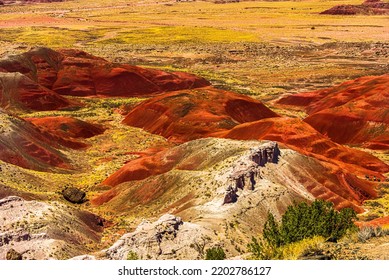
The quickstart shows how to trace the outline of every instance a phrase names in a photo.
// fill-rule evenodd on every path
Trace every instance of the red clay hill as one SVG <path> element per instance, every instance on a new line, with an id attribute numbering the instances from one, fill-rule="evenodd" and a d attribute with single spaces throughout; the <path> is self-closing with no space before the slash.
<path id="1" fill-rule="evenodd" d="M 139 205 L 141 201 L 148 202 L 163 196 L 165 191 L 172 192 L 171 188 L 177 187 L 181 181 L 189 180 L 188 176 L 206 167 L 219 164 L 222 159 L 240 154 L 230 146 L 222 148 L 218 147 L 218 143 L 223 143 L 224 139 L 208 138 L 186 142 L 176 147 L 153 153 L 144 154 L 128 163 L 122 168 L 104 181 L 104 185 L 113 186 L 109 190 L 91 200 L 94 205 L 101 205 L 105 203 L 114 204 L 118 201 L 122 208 L 131 203 Z M 377 197 L 376 184 L 357 177 L 338 163 L 332 163 L 314 158 L 298 155 L 296 156 L 286 156 L 287 165 L 290 175 L 285 175 L 281 170 L 283 166 L 272 174 L 285 185 L 284 176 L 288 176 L 288 187 L 293 188 L 294 181 L 303 186 L 315 197 L 333 202 L 337 208 L 352 207 L 359 212 L 364 212 L 360 206 L 364 200 Z"/>
<path id="2" fill-rule="evenodd" d="M 49 133 L 54 134 L 63 139 L 72 138 L 72 139 L 83 138 L 89 138 L 103 133 L 105 129 L 99 125 L 88 123 L 84 121 L 70 117 L 54 116 L 52 117 L 30 118 L 26 118 L 26 120 L 32 123 L 41 129 Z"/>
<path id="3" fill-rule="evenodd" d="M 123 122 L 128 125 L 142 128 L 152 133 L 161 135 L 175 142 L 182 142 L 203 137 L 212 132 L 230 129 L 238 124 L 267 118 L 275 117 L 279 116 L 260 102 L 248 97 L 231 92 L 220 90 L 211 87 L 201 88 L 202 89 L 177 91 L 163 94 L 146 101 L 142 103 L 132 110 L 125 118 Z"/>
<path id="4" fill-rule="evenodd" d="M 48 170 L 54 167 L 69 169 L 72 168 L 66 157 L 60 150 L 68 148 L 77 149 L 86 148 L 88 145 L 82 142 L 82 139 L 87 138 L 103 133 L 104 129 L 97 125 L 92 124 L 70 117 L 50 117 L 23 119 L 13 116 L 0 109 L 0 160 L 28 169 L 39 170 Z"/>
<path id="5" fill-rule="evenodd" d="M 26 76 L 18 72 L 13 73 L 0 73 L 0 107 L 8 110 L 9 111 L 16 111 L 35 110 L 39 111 L 46 110 L 56 110 L 71 107 L 78 104 L 65 98 L 53 91 L 40 85 Z"/>
<path id="6" fill-rule="evenodd" d="M 280 99 L 277 103 L 283 106 L 292 106 L 304 109 L 309 115 L 304 121 L 329 138 L 337 143 L 344 144 L 362 145 L 364 147 L 375 149 L 389 149 L 389 75 L 364 77 L 351 81 L 346 82 L 334 87 L 313 92 L 303 93 L 290 95 Z"/>
<path id="7" fill-rule="evenodd" d="M 93 56 L 82 51 L 72 49 L 55 51 L 47 48 L 37 48 L 20 55 L 10 56 L 0 61 L 0 72 L 18 72 L 25 75 L 33 81 L 46 88 L 62 95 L 79 96 L 126 97 L 152 95 L 161 92 L 201 87 L 209 85 L 207 81 L 194 75 L 178 72 L 169 73 L 157 70 L 145 69 L 138 67 L 125 64 L 117 64 L 109 62 L 105 59 Z"/>
<path id="8" fill-rule="evenodd" d="M 47 170 L 55 167 L 68 169 L 71 168 L 66 157 L 61 151 L 61 149 L 70 148 L 75 149 L 86 148 L 88 145 L 81 141 L 84 138 L 88 138 L 100 134 L 104 132 L 104 128 L 98 125 L 91 124 L 71 117 L 49 117 L 22 119 L 11 115 L 6 111 L 0 108 L 0 160 L 28 169 L 41 170 Z"/>
<path id="9" fill-rule="evenodd" d="M 37 170 L 47 170 L 54 167 L 70 169 L 71 167 L 65 155 L 55 148 L 61 147 L 59 143 L 64 144 L 68 143 L 74 145 L 78 144 L 65 141 L 49 134 L 43 133 L 37 127 L 30 123 L 19 118 L 11 116 L 0 109 L 0 131 L 0 160 L 25 168 Z"/>
<path id="10" fill-rule="evenodd" d="M 332 141 L 314 129 L 309 125 L 303 121 L 295 118 L 289 118 L 284 117 L 280 118 L 271 118 L 239 125 L 228 131 L 211 134 L 213 136 L 242 140 L 248 140 L 252 139 L 261 140 L 270 140 L 285 144 L 288 147 L 303 154 L 313 157 L 321 161 L 330 163 L 335 165 L 354 174 L 358 175 L 362 177 L 367 174 L 373 174 L 377 175 L 389 171 L 389 166 L 368 153 L 345 147 Z"/>
<path id="11" fill-rule="evenodd" d="M 321 14 L 334 15 L 355 15 L 359 14 L 366 15 L 388 15 L 389 13 L 389 4 L 388 2 L 384 2 L 380 0 L 368 0 L 359 5 L 338 5 L 331 8 L 325 11 L 321 12 Z"/>
<path id="12" fill-rule="evenodd" d="M 359 142 L 363 140 L 343 121 L 345 116 L 360 120 L 366 125 L 359 133 L 366 134 L 370 143 L 386 144 L 388 75 L 377 77 L 367 77 L 346 83 L 336 88 L 313 93 L 292 95 L 279 103 L 304 107 L 311 115 L 305 121 L 280 116 L 255 99 L 239 94 L 210 87 L 206 80 L 187 73 L 170 73 L 122 64 L 115 64 L 78 50 L 66 50 L 56 51 L 45 48 L 38 48 L 20 55 L 8 57 L 0 61 L 1 89 L 1 100 L 4 108 L 11 109 L 17 107 L 32 110 L 48 110 L 59 109 L 76 105 L 63 95 L 112 97 L 151 96 L 152 98 L 139 104 L 129 112 L 123 121 L 127 125 L 142 128 L 152 133 L 161 135 L 173 142 L 179 143 L 206 137 L 232 138 L 239 140 L 273 140 L 314 159 L 324 168 L 319 179 L 331 193 L 335 192 L 335 186 L 351 189 L 358 194 L 356 199 L 360 202 L 375 195 L 374 189 L 367 180 L 360 179 L 367 175 L 383 178 L 382 173 L 389 172 L 389 166 L 368 153 L 345 147 L 332 141 L 332 130 L 326 126 L 343 124 L 342 129 L 351 131 Z M 63 147 L 80 148 L 87 146 L 77 139 L 90 137 L 103 132 L 103 128 L 68 117 L 49 117 L 38 119 L 21 120 L 1 111 L 3 127 L 0 136 L 0 160 L 31 169 L 44 170 L 54 167 L 71 168 L 66 158 L 60 151 Z M 176 166 L 183 156 L 181 148 L 176 150 L 178 154 L 168 150 L 149 154 L 130 162 L 122 169 L 107 179 L 104 184 L 114 185 L 128 181 L 145 179 L 153 175 L 162 174 L 173 168 L 192 170 L 193 166 Z M 323 191 L 306 187 L 317 197 L 323 197 Z M 367 130 L 382 124 L 384 129 L 374 133 Z M 316 125 L 314 115 L 324 113 L 328 114 L 319 118 Z M 328 185 L 324 178 L 334 178 Z M 334 196 L 328 195 L 327 200 Z"/>

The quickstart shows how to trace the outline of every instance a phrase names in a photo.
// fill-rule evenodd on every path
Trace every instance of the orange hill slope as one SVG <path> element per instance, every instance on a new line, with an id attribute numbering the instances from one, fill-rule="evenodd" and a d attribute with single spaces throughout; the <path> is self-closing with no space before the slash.
<path id="1" fill-rule="evenodd" d="M 93 56 L 82 51 L 72 49 L 55 51 L 47 48 L 37 48 L 20 55 L 10 56 L 0 61 L 0 72 L 21 72 L 40 85 L 63 95 L 84 96 L 124 96 L 128 97 L 135 96 L 149 95 L 166 91 L 201 87 L 209 85 L 207 81 L 194 75 L 179 72 L 169 73 L 163 71 L 144 69 L 139 67 L 123 64 L 117 64 L 106 61 L 105 59 Z"/>
<path id="2" fill-rule="evenodd" d="M 298 119 L 286 118 L 271 118 L 239 125 L 230 130 L 213 134 L 211 136 L 243 140 L 262 139 L 277 141 L 296 151 L 318 160 L 325 167 L 320 172 L 311 170 L 309 176 L 317 176 L 319 182 L 323 184 L 311 185 L 306 186 L 308 191 L 318 198 L 325 199 L 331 201 L 338 207 L 345 204 L 345 200 L 351 202 L 357 200 L 360 206 L 364 200 L 377 197 L 374 184 L 364 179 L 366 175 L 371 176 L 375 176 L 383 179 L 382 173 L 389 172 L 389 166 L 370 154 L 342 146 L 333 142 L 319 133 L 306 123 Z M 303 184 L 306 179 L 302 179 Z M 358 212 L 363 211 L 358 208 Z M 340 192 L 344 194 L 339 196 Z"/>
<path id="3" fill-rule="evenodd" d="M 271 117 L 279 116 L 260 102 L 248 97 L 231 92 L 216 89 L 211 87 L 201 89 L 180 91 L 166 93 L 155 97 L 140 104 L 131 111 L 125 118 L 123 122 L 128 125 L 142 128 L 152 133 L 161 135 L 173 141 L 181 142 L 204 137 L 206 135 L 212 132 L 229 129 L 240 123 L 258 120 Z"/>
<path id="4" fill-rule="evenodd" d="M 68 100 L 55 92 L 40 85 L 26 76 L 17 72 L 13 73 L 0 73 L 0 107 L 10 111 L 27 110 L 56 110 L 76 105 L 76 103 Z"/>
<path id="5" fill-rule="evenodd" d="M 71 167 L 65 155 L 56 149 L 61 144 L 65 144 L 79 146 L 83 143 L 74 143 L 69 140 L 64 140 L 41 131 L 37 127 L 30 123 L 21 119 L 9 115 L 3 111 L 0 110 L 0 127 L 1 131 L 0 136 L 0 160 L 25 168 L 37 170 L 48 170 L 54 167 L 70 169 Z"/>
<path id="6" fill-rule="evenodd" d="M 363 77 L 352 81 L 348 81 L 332 88 L 317 91 L 313 92 L 290 95 L 280 99 L 277 103 L 282 105 L 303 107 L 310 115 L 304 120 L 321 133 L 326 135 L 334 141 L 343 144 L 359 144 L 365 147 L 376 149 L 389 149 L 389 75 L 384 75 L 375 77 Z"/>
<path id="7" fill-rule="evenodd" d="M 295 150 L 322 160 L 339 162 L 343 164 L 355 166 L 351 169 L 361 170 L 360 174 L 364 172 L 387 172 L 389 167 L 381 161 L 367 153 L 347 148 L 333 142 L 306 123 L 298 119 L 280 117 L 260 102 L 249 97 L 230 92 L 220 90 L 209 87 L 190 91 L 180 91 L 163 94 L 150 99 L 136 106 L 125 118 L 123 122 L 128 125 L 142 128 L 152 133 L 161 135 L 171 140 L 180 142 L 212 136 L 231 138 L 241 140 L 256 139 L 277 141 L 287 145 Z"/>
<path id="8" fill-rule="evenodd" d="M 91 124 L 72 117 L 62 117 L 56 116 L 54 117 L 28 118 L 25 119 L 32 123 L 41 129 L 65 139 L 70 138 L 89 138 L 103 133 L 105 129 L 100 126 L 95 124 Z"/>

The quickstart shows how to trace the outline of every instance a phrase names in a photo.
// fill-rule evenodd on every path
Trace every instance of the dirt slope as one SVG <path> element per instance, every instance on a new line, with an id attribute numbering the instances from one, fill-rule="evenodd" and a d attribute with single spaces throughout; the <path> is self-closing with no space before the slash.
<path id="1" fill-rule="evenodd" d="M 201 87 L 209 85 L 207 81 L 194 75 L 178 72 L 172 73 L 156 70 L 151 70 L 129 65 L 112 63 L 102 58 L 96 57 L 82 51 L 71 49 L 55 51 L 47 48 L 36 48 L 20 55 L 10 56 L 0 61 L 0 72 L 20 72 L 39 84 L 62 95 L 83 96 L 127 96 L 125 97 L 148 95 L 154 94 L 166 91 Z"/>
<path id="2" fill-rule="evenodd" d="M 46 131 L 49 133 L 54 134 L 64 139 L 71 138 L 88 138 L 104 133 L 104 128 L 99 125 L 90 123 L 71 117 L 64 117 L 58 116 L 56 117 L 27 118 L 25 119 L 32 123 L 41 129 Z"/>
<path id="3" fill-rule="evenodd" d="M 8 196 L 5 198 L 0 199 L 0 209 L 2 216 L 0 223 L 2 230 L 0 233 L 0 259 L 5 259 L 6 254 L 11 248 L 22 254 L 24 259 L 62 259 L 89 252 L 87 244 L 90 246 L 99 242 L 103 226 L 103 220 L 95 215 L 60 203 L 50 202 L 42 202 L 34 200 L 28 201 L 16 196 Z"/>
<path id="4" fill-rule="evenodd" d="M 69 100 L 61 96 L 55 92 L 40 85 L 26 76 L 18 72 L 12 73 L 0 73 L 0 106 L 9 111 L 17 111 L 34 110 L 41 111 L 61 109 L 77 105 L 77 103 Z"/>
<path id="5" fill-rule="evenodd" d="M 123 122 L 128 125 L 142 128 L 150 132 L 161 135 L 171 140 L 180 142 L 203 137 L 209 133 L 222 130 L 230 129 L 240 123 L 279 116 L 273 112 L 260 102 L 248 97 L 231 92 L 216 89 L 208 87 L 202 89 L 171 92 L 160 95 L 144 102 L 132 110 L 125 118 Z"/>
<path id="6" fill-rule="evenodd" d="M 352 144 L 374 149 L 387 149 L 389 144 L 389 117 L 388 113 L 389 105 L 389 75 L 364 77 L 354 80 L 345 82 L 339 85 L 326 89 L 313 92 L 290 95 L 282 98 L 277 102 L 278 104 L 303 108 L 309 115 L 304 121 L 308 123 L 317 130 L 339 144 Z"/>

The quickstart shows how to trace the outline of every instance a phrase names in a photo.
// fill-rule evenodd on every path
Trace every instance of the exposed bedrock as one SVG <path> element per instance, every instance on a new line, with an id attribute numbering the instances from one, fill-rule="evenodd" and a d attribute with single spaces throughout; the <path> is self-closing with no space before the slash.
<path id="1" fill-rule="evenodd" d="M 260 174 L 260 168 L 264 166 L 268 163 L 278 163 L 279 157 L 281 153 L 276 142 L 270 142 L 258 147 L 252 148 L 247 156 L 241 158 L 236 164 L 233 171 L 229 176 L 228 181 L 228 186 L 226 189 L 226 193 L 223 204 L 236 202 L 238 198 L 238 193 L 237 193 L 239 189 L 244 190 L 242 189 L 254 190 L 256 182 L 262 178 Z"/>
<path id="2" fill-rule="evenodd" d="M 129 253 L 135 253 L 141 259 L 173 259 L 179 256 L 182 258 L 195 258 L 197 252 L 190 245 L 194 243 L 196 239 L 200 239 L 207 230 L 195 224 L 183 222 L 181 218 L 173 215 L 166 214 L 153 223 L 146 220 L 139 224 L 135 231 L 124 235 L 112 246 L 108 249 L 104 251 L 105 258 L 112 259 L 127 259 Z"/>
<path id="3" fill-rule="evenodd" d="M 19 253 L 24 259 L 62 259 L 90 252 L 90 247 L 99 242 L 102 230 L 103 219 L 89 212 L 79 210 L 61 203 L 53 202 L 42 202 L 34 200 L 29 201 L 17 196 L 8 196 L 0 199 L 0 211 L 1 215 L 0 224 L 0 259 L 5 259 L 9 256 L 9 252 L 12 250 Z"/>

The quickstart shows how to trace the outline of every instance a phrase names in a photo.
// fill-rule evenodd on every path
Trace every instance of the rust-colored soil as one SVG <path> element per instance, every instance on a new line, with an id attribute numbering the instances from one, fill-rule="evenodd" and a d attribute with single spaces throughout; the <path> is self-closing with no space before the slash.
<path id="1" fill-rule="evenodd" d="M 388 113 L 389 103 L 389 75 L 365 77 L 343 83 L 337 86 L 330 88 L 313 92 L 290 95 L 280 99 L 277 103 L 282 105 L 303 107 L 310 115 L 304 120 L 317 130 L 339 144 L 356 144 L 373 149 L 387 149 L 389 141 L 389 117 Z"/>
<path id="2" fill-rule="evenodd" d="M 363 172 L 380 172 L 384 173 L 389 171 L 389 166 L 367 153 L 353 149 L 351 149 L 335 143 L 323 135 L 318 132 L 305 122 L 299 119 L 282 117 L 283 118 L 270 118 L 254 122 L 241 124 L 228 131 L 219 133 L 211 134 L 215 136 L 242 140 L 259 139 L 277 141 L 284 144 L 289 147 L 304 154 L 326 161 L 336 163 L 340 163 L 346 168 L 352 170 L 357 174 L 362 175 Z"/>
<path id="3" fill-rule="evenodd" d="M 31 118 L 26 118 L 26 120 L 32 123 L 42 129 L 48 132 L 56 135 L 62 138 L 89 138 L 100 134 L 104 132 L 104 128 L 99 125 L 91 124 L 72 117 L 53 117 Z"/>
<path id="4" fill-rule="evenodd" d="M 126 117 L 123 122 L 128 125 L 142 128 L 150 132 L 161 135 L 173 141 L 181 142 L 204 137 L 208 134 L 217 131 L 221 131 L 229 129 L 240 123 L 258 120 L 271 117 L 279 116 L 260 102 L 249 97 L 230 92 L 208 87 L 202 89 L 171 92 L 156 97 L 146 101 L 134 108 Z"/>
<path id="5" fill-rule="evenodd" d="M 65 156 L 54 148 L 58 148 L 60 144 L 81 145 L 80 143 L 74 143 L 70 141 L 64 140 L 47 133 L 41 132 L 37 127 L 26 121 L 16 118 L 10 116 L 0 110 L 1 124 L 6 126 L 0 135 L 0 159 L 3 161 L 26 168 L 40 170 L 46 170 L 52 167 L 67 168 L 72 168 Z"/>
<path id="6" fill-rule="evenodd" d="M 81 96 L 102 96 L 106 97 L 121 96 L 126 97 L 148 95 L 169 91 L 183 89 L 203 87 L 209 85 L 207 81 L 194 75 L 176 72 L 172 73 L 156 70 L 149 70 L 134 66 L 123 64 L 115 64 L 81 51 L 72 49 L 56 51 L 45 48 L 37 48 L 23 54 L 10 57 L 0 61 L 0 72 L 20 72 L 39 84 L 62 95 Z"/>
<path id="7" fill-rule="evenodd" d="M 389 3 L 380 1 L 381 0 L 368 0 L 359 5 L 338 5 L 331 8 L 321 13 L 321 14 L 334 15 L 385 15 L 389 14 Z"/>
<path id="8" fill-rule="evenodd" d="M 51 110 L 55 110 L 77 105 L 77 103 L 70 101 L 51 90 L 40 85 L 24 75 L 19 73 L 0 73 L 0 106 L 5 109 L 13 111 L 20 110 L 35 110 L 40 111 Z"/>
<path id="9" fill-rule="evenodd" d="M 389 225 L 389 216 L 384 216 L 386 217 L 377 218 L 369 221 L 363 222 L 364 221 L 358 222 L 355 223 L 360 227 L 373 227 Z"/>

